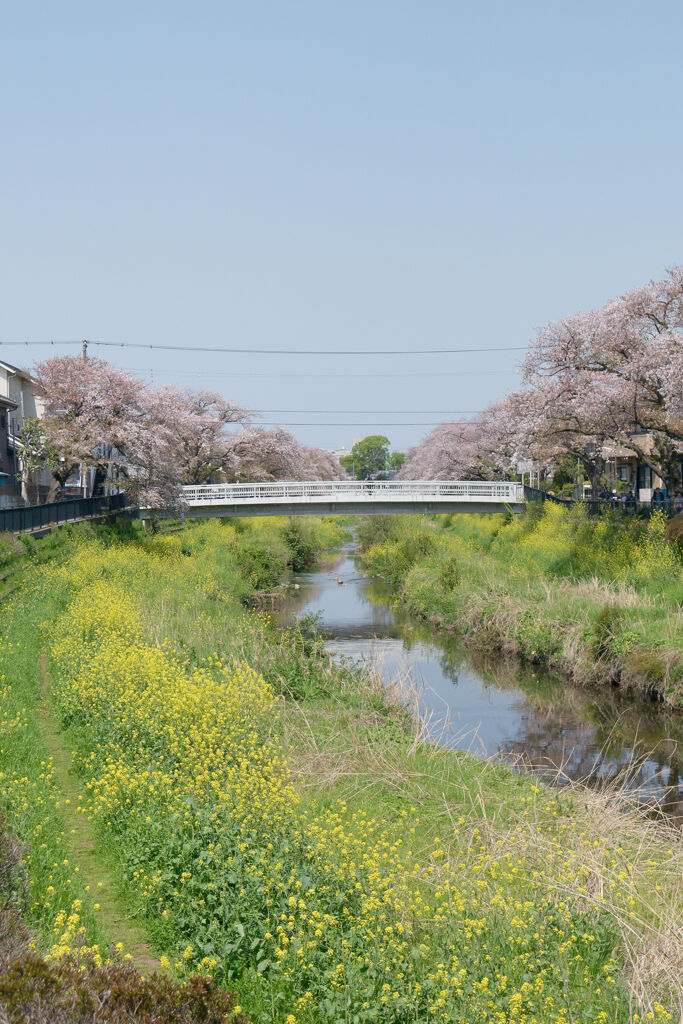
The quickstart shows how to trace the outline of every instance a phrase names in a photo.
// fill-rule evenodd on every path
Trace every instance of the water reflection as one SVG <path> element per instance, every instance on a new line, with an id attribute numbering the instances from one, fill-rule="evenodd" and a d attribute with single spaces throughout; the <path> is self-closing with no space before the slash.
<path id="1" fill-rule="evenodd" d="M 585 691 L 545 674 L 520 666 L 511 658 L 483 656 L 450 639 L 432 636 L 424 625 L 393 605 L 386 582 L 364 578 L 352 549 L 344 549 L 334 561 L 315 573 L 297 573 L 294 578 L 300 589 L 290 591 L 281 621 L 288 622 L 303 614 L 314 615 L 332 653 L 356 659 L 372 659 L 386 680 L 409 678 L 418 693 L 420 714 L 426 717 L 428 733 L 435 742 L 479 755 L 521 759 L 539 770 L 554 774 L 560 769 L 568 778 L 584 780 L 590 784 L 618 783 L 656 802 L 669 814 L 683 821 L 683 764 L 681 758 L 683 721 L 637 702 L 627 702 L 614 691 Z"/>

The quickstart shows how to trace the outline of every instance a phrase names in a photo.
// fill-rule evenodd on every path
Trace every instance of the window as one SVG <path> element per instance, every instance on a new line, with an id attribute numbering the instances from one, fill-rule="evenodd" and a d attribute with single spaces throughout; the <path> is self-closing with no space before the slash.
<path id="1" fill-rule="evenodd" d="M 649 489 L 651 486 L 651 472 L 650 467 L 639 462 L 637 472 L 637 487 L 640 489 Z"/>
<path id="2" fill-rule="evenodd" d="M 622 466 L 618 466 L 617 472 L 618 480 L 624 482 L 628 482 L 629 477 L 627 464 Z"/>

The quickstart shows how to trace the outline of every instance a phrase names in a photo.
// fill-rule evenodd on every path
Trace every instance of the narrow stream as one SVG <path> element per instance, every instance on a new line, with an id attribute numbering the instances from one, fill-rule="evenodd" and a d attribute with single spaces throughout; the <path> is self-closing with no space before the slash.
<path id="1" fill-rule="evenodd" d="M 484 658 L 451 639 L 435 636 L 419 621 L 392 606 L 390 588 L 386 581 L 363 577 L 360 560 L 351 545 L 343 549 L 332 563 L 317 571 L 293 574 L 285 605 L 280 617 L 284 625 L 304 616 L 313 616 L 332 654 L 373 661 L 386 681 L 397 678 L 409 679 L 417 692 L 420 715 L 425 717 L 430 739 L 449 747 L 467 750 L 477 756 L 523 760 L 540 772 L 554 774 L 559 767 L 567 777 L 593 784 L 611 780 L 638 793 L 642 799 L 656 803 L 666 814 L 683 822 L 683 719 L 623 698 L 613 691 L 584 690 L 500 656 Z"/>

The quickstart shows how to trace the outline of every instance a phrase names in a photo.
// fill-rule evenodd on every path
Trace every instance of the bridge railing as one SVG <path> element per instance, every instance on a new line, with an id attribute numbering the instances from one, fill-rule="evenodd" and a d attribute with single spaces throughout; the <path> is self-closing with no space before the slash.
<path id="1" fill-rule="evenodd" d="M 218 504 L 224 505 L 277 503 L 288 502 L 302 503 L 387 500 L 399 502 L 434 501 L 488 502 L 518 504 L 525 500 L 522 484 L 504 481 L 354 481 L 283 481 L 271 483 L 223 484 L 188 486 L 183 488 L 184 500 L 190 506 Z"/>

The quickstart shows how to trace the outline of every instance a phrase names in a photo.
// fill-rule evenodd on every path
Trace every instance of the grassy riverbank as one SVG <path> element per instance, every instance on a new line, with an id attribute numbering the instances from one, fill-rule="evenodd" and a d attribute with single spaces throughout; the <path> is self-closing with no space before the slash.
<path id="1" fill-rule="evenodd" d="M 5 607 L 0 725 L 0 796 L 12 830 L 26 845 L 27 917 L 41 947 L 54 957 L 80 941 L 103 948 L 118 937 L 115 915 L 102 918 L 104 903 L 83 867 L 84 854 L 68 826 L 71 813 L 87 821 L 107 881 L 165 970 L 180 981 L 199 971 L 238 991 L 240 1007 L 256 1021 L 284 1024 L 444 1021 L 546 1022 L 666 1020 L 679 1001 L 683 945 L 680 926 L 683 843 L 662 826 L 616 811 L 608 799 L 578 791 L 553 792 L 504 768 L 431 747 L 416 736 L 402 706 L 391 702 L 375 678 L 336 666 L 315 639 L 274 630 L 266 616 L 247 611 L 256 586 L 272 590 L 288 561 L 311 559 L 340 538 L 331 522 L 303 527 L 270 520 L 266 523 L 206 523 L 169 536 L 97 534 L 73 536 L 62 559 L 31 567 Z M 47 706 L 64 749 L 73 753 L 72 777 L 77 783 L 76 808 L 53 764 L 41 713 L 40 659 L 46 651 Z"/>
<path id="2" fill-rule="evenodd" d="M 551 505 L 518 518 L 501 516 L 377 517 L 367 519 L 359 531 L 367 569 L 391 577 L 400 599 L 410 611 L 480 647 L 512 653 L 563 672 L 579 683 L 615 683 L 646 696 L 655 695 L 670 707 L 683 708 L 683 559 L 680 547 L 666 540 L 664 519 L 654 515 L 649 522 L 626 523 L 615 519 L 588 519 L 579 509 L 570 511 Z"/>

